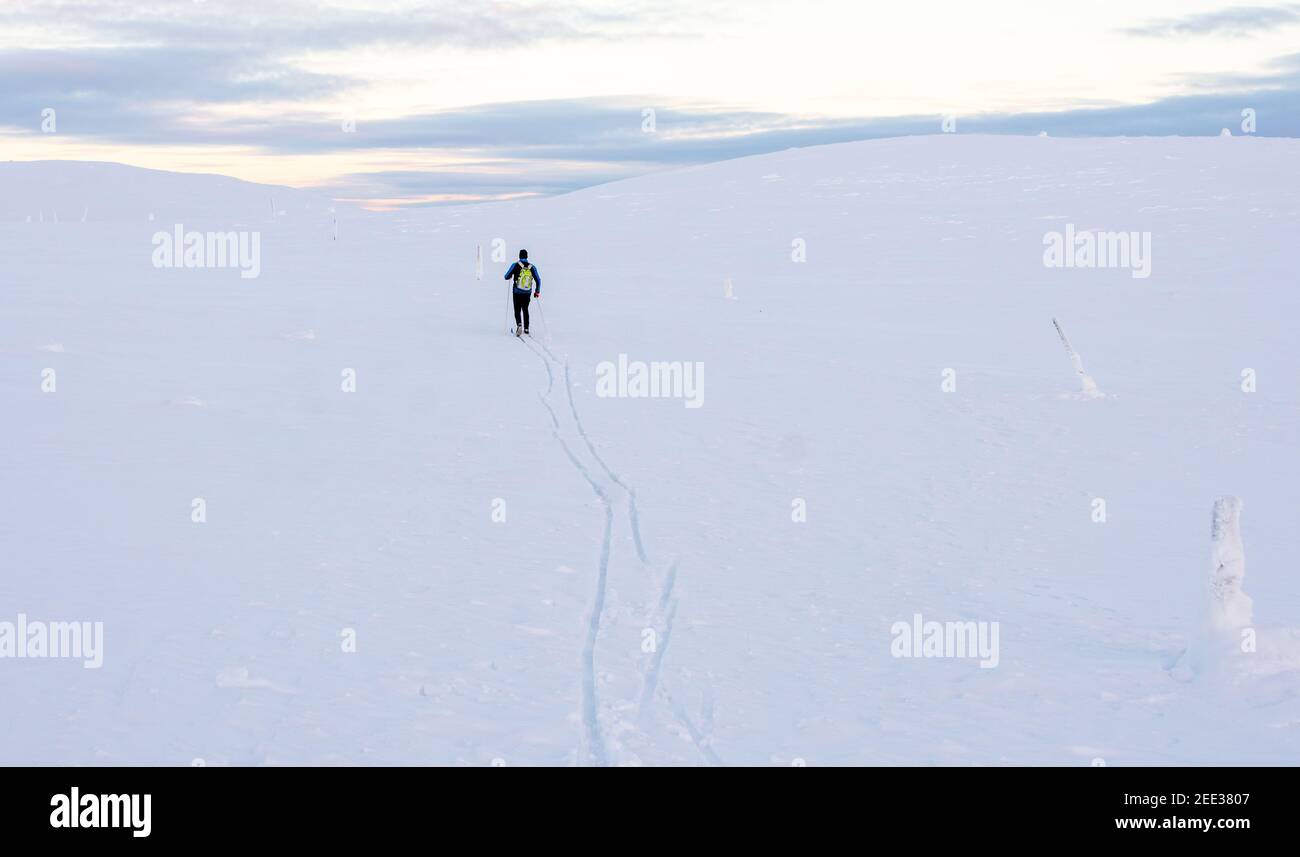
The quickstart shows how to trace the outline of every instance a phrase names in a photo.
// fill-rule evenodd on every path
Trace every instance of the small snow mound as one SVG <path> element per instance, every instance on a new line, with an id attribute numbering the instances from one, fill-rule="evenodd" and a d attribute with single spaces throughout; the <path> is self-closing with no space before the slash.
<path id="1" fill-rule="evenodd" d="M 217 687 L 228 688 L 264 687 L 269 686 L 269 682 L 263 679 L 254 680 L 250 678 L 249 670 L 245 667 L 229 667 L 219 671 L 216 677 Z"/>
<path id="2" fill-rule="evenodd" d="M 64 353 L 65 351 L 64 346 L 60 343 L 51 343 L 39 347 L 39 350 L 48 352 L 59 353 Z"/>
<path id="3" fill-rule="evenodd" d="M 287 333 L 283 335 L 286 340 L 293 341 L 315 341 L 317 336 L 314 330 L 310 329 L 309 330 Z"/>
<path id="4" fill-rule="evenodd" d="M 1106 394 L 1097 389 L 1094 384 L 1091 388 L 1086 387 L 1082 390 L 1078 392 L 1068 393 L 1061 393 L 1057 395 L 1058 400 L 1079 401 L 1102 400 L 1115 398 L 1114 394 Z"/>
<path id="5" fill-rule="evenodd" d="M 1094 379 L 1088 373 L 1084 372 L 1081 363 L 1075 355 L 1076 366 L 1081 376 L 1081 382 L 1082 388 L 1078 396 L 1083 399 L 1098 399 L 1107 397 L 1098 388 Z"/>
<path id="6" fill-rule="evenodd" d="M 188 396 L 183 398 L 171 400 L 170 404 L 178 406 L 202 407 L 206 407 L 206 402 L 198 397 L 192 396 Z"/>
<path id="7" fill-rule="evenodd" d="M 1227 128 L 1223 128 L 1220 133 L 1220 137 L 1233 137 L 1231 130 Z"/>
<path id="8" fill-rule="evenodd" d="M 279 687 L 267 679 L 251 678 L 247 667 L 229 667 L 219 671 L 215 680 L 218 688 L 229 689 L 264 689 L 282 693 L 293 693 L 290 689 Z"/>

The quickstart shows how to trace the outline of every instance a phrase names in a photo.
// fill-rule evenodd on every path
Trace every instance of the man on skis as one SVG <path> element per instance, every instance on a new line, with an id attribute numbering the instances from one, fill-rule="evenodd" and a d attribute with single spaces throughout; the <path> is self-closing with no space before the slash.
<path id="1" fill-rule="evenodd" d="M 519 252 L 519 260 L 511 265 L 503 277 L 514 282 L 512 292 L 516 335 L 529 334 L 529 304 L 531 296 L 540 299 L 540 276 L 537 268 L 528 261 L 528 251 L 522 248 Z"/>

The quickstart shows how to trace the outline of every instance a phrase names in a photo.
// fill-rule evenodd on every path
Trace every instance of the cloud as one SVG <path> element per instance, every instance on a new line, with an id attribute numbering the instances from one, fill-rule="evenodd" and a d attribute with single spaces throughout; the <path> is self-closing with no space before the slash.
<path id="1" fill-rule="evenodd" d="M 501 45 L 529 46 L 552 40 L 573 41 L 683 35 L 672 30 L 684 0 L 655 0 L 628 13 L 626 4 L 585 7 L 579 2 L 498 2 L 475 4 L 397 0 L 379 9 L 327 0 L 194 0 L 31 0 L 5 10 L 0 30 L 0 127 L 33 132 L 45 107 L 59 109 L 61 131 L 86 138 L 119 143 L 200 143 L 252 145 L 272 152 L 326 151 L 357 146 L 342 146 L 336 133 L 339 117 L 323 117 L 311 107 L 343 100 L 364 104 L 371 81 L 349 73 L 348 53 L 363 50 L 427 53 L 448 47 L 494 50 Z M 419 146 L 430 137 L 429 123 L 444 116 L 416 117 L 380 126 L 359 146 Z M 441 145 L 451 145 L 452 137 L 444 132 Z"/>
<path id="2" fill-rule="evenodd" d="M 400 140 L 410 133 L 448 136 L 457 145 L 509 160 L 507 166 L 487 165 L 495 172 L 485 174 L 471 165 L 426 184 L 419 174 L 383 175 L 386 197 L 434 192 L 440 187 L 489 196 L 513 192 L 554 193 L 672 166 L 702 163 L 791 148 L 867 139 L 939 133 L 939 116 L 913 116 L 836 120 L 799 118 L 770 113 L 741 111 L 721 112 L 685 106 L 658 109 L 656 133 L 641 133 L 639 105 L 654 102 L 637 98 L 624 101 L 541 102 L 517 105 L 494 105 L 414 120 L 418 126 L 429 120 L 430 126 L 416 131 L 400 122 L 380 130 L 380 140 Z M 1070 110 L 1014 114 L 992 113 L 958 118 L 958 132 L 1029 135 L 1045 131 L 1053 136 L 1212 136 L 1225 127 L 1238 131 L 1246 108 L 1256 111 L 1259 136 L 1300 137 L 1300 53 L 1276 58 L 1264 73 L 1199 78 L 1194 82 L 1201 91 L 1138 105 L 1094 106 Z M 347 178 L 360 197 L 372 174 L 360 173 Z M 520 124 L 534 131 L 523 135 L 501 133 Z M 584 170 L 569 167 L 572 162 L 586 162 Z"/>
<path id="3" fill-rule="evenodd" d="M 646 165 L 613 166 L 605 164 L 548 165 L 542 170 L 534 163 L 489 161 L 450 169 L 376 171 L 345 174 L 319 188 L 336 198 L 367 200 L 377 199 L 419 201 L 434 198 L 448 198 L 452 201 L 488 200 L 516 196 L 550 196 L 642 174 L 651 169 Z"/>
<path id="4" fill-rule="evenodd" d="M 146 106 L 173 103 L 219 103 L 314 98 L 337 91 L 353 84 L 349 78 L 292 69 L 231 48 L 189 47 L 89 48 L 71 49 L 0 49 L 0 78 L 7 82 L 0 96 L 0 111 L 23 105 L 61 103 L 100 104 L 112 110 L 147 111 Z"/>
<path id="5" fill-rule="evenodd" d="M 374 46 L 431 49 L 446 46 L 489 48 L 502 43 L 530 44 L 549 39 L 573 40 L 614 38 L 634 32 L 639 37 L 670 33 L 679 5 L 661 0 L 634 13 L 605 7 L 589 8 L 574 2 L 523 3 L 517 2 L 467 3 L 455 0 L 358 5 L 320 0 L 193 0 L 35 0 L 5 12 L 2 29 L 39 31 L 57 47 L 89 42 L 119 46 L 213 46 L 260 54 L 259 58 L 352 50 Z"/>
<path id="6" fill-rule="evenodd" d="M 1273 58 L 1265 64 L 1261 72 L 1250 72 L 1188 75 L 1181 82 L 1194 89 L 1212 92 L 1235 92 L 1274 91 L 1286 89 L 1300 88 L 1300 52 Z"/>
<path id="7" fill-rule="evenodd" d="M 124 148 L 147 145 L 233 147 L 262 156 L 334 156 L 341 174 L 326 186 L 342 198 L 445 200 L 557 193 L 657 170 L 811 145 L 938 132 L 940 117 L 927 115 L 845 118 L 795 116 L 765 111 L 709 107 L 647 95 L 500 103 L 374 119 L 358 116 L 355 133 L 343 133 L 340 116 L 323 113 L 321 106 L 368 85 L 348 74 L 346 64 L 299 67 L 280 45 L 326 52 L 360 44 L 434 47 L 461 41 L 490 46 L 498 38 L 605 37 L 642 24 L 618 10 L 598 15 L 559 4 L 392 7 L 380 13 L 302 3 L 266 4 L 249 0 L 197 3 L 126 0 L 53 0 L 6 14 L 0 28 L 43 25 L 58 35 L 53 46 L 0 47 L 0 132 L 38 136 L 41 109 L 58 109 L 60 138 Z M 1238 128 L 1243 108 L 1256 109 L 1261 136 L 1300 136 L 1300 53 L 1278 58 L 1256 73 L 1189 76 L 1178 82 L 1190 93 L 1136 106 L 1082 104 L 1067 111 L 960 116 L 959 132 L 1071 136 L 1215 134 L 1223 127 Z M 1285 13 L 1300 21 L 1300 4 L 1268 9 L 1246 7 L 1138 29 L 1149 33 L 1242 32 Z M 647 14 L 669 31 L 677 0 L 670 0 Z M 642 131 L 642 109 L 656 109 L 656 131 Z"/>
<path id="8" fill-rule="evenodd" d="M 659 113 L 657 134 L 647 136 L 639 131 L 639 114 L 629 104 L 616 111 L 613 106 L 546 102 L 526 106 L 542 115 L 554 109 L 556 121 L 538 123 L 544 130 L 537 140 L 498 137 L 489 131 L 520 106 L 497 106 L 459 113 L 449 124 L 460 129 L 453 135 L 459 144 L 471 144 L 480 152 L 502 158 L 457 166 L 456 170 L 353 173 L 331 191 L 352 198 L 418 198 L 440 194 L 489 199 L 517 193 L 555 194 L 662 169 L 807 146 L 868 139 L 939 133 L 940 116 L 921 116 L 819 121 L 761 113 L 719 113 L 681 109 Z M 1238 131 L 1246 108 L 1256 110 L 1260 136 L 1300 137 L 1300 80 L 1282 86 L 1270 77 L 1268 85 L 1244 91 L 1212 92 L 1168 98 L 1146 104 L 1018 114 L 987 114 L 958 118 L 959 133 L 1032 135 L 1043 131 L 1058 137 L 1117 136 L 1213 136 L 1225 127 Z M 607 124 L 615 115 L 621 124 L 616 132 Z M 586 122 L 573 124 L 574 115 L 587 115 Z"/>
<path id="9" fill-rule="evenodd" d="M 359 119 L 355 133 L 344 133 L 336 117 L 301 115 L 252 118 L 190 117 L 179 124 L 162 104 L 120 105 L 93 103 L 94 111 L 60 116 L 60 130 L 102 142 L 231 145 L 288 158 L 316 155 L 353 155 L 361 162 L 375 159 L 446 164 L 429 169 L 390 169 L 347 172 L 323 188 L 341 198 L 363 199 L 458 200 L 489 199 L 521 194 L 550 195 L 658 170 L 801 147 L 876 138 L 939 133 L 939 115 L 843 119 L 796 117 L 776 113 L 666 104 L 657 108 L 655 133 L 642 132 L 642 106 L 656 100 L 638 96 L 624 99 L 576 99 L 486 105 L 370 122 Z M 958 117 L 958 133 L 1035 134 L 1043 130 L 1054 136 L 1216 135 L 1222 127 L 1238 129 L 1243 108 L 1257 110 L 1260 136 L 1300 136 L 1300 54 L 1277 59 L 1266 74 L 1196 78 L 1198 92 L 1142 104 L 1016 114 L 994 113 Z"/>
<path id="10" fill-rule="evenodd" d="M 1212 12 L 1195 14 L 1179 18 L 1158 20 L 1142 25 L 1121 30 L 1124 34 L 1137 37 L 1160 38 L 1191 36 L 1208 36 L 1243 37 L 1250 36 L 1276 28 L 1300 22 L 1300 5 L 1288 4 L 1276 7 L 1256 6 L 1235 7 Z"/>

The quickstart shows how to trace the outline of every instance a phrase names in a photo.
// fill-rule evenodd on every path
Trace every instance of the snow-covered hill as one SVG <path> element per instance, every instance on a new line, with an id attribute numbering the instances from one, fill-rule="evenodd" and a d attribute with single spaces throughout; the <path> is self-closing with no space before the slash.
<path id="1" fill-rule="evenodd" d="M 551 199 L 378 215 L 350 212 L 306 192 L 105 165 L 0 163 L 0 414 L 0 620 L 103 622 L 102 667 L 45 658 L 1 658 L 0 762 L 558 764 L 1139 763 L 1300 763 L 1300 600 L 1295 522 L 1300 506 L 1300 356 L 1292 238 L 1300 225 L 1299 142 L 1241 138 L 1068 140 L 947 135 L 802 149 L 639 178 Z M 1197 630 L 1209 580 L 1211 503 L 1223 494 L 1242 497 L 1241 533 L 1259 648 L 1188 676 L 1171 669 Z M 155 267 L 158 231 L 258 232 L 259 277 L 229 267 Z M 1150 268 L 1045 267 L 1044 235 L 1131 231 Z M 896 657 L 916 615 L 997 632 L 995 657 Z M 531 342 L 508 337 L 503 272 L 522 245 L 544 277 Z M 607 396 L 606 383 L 649 363 L 680 363 L 695 385 L 676 397 Z M 1058 319 L 1103 396 L 1085 396 L 1051 320 Z"/>

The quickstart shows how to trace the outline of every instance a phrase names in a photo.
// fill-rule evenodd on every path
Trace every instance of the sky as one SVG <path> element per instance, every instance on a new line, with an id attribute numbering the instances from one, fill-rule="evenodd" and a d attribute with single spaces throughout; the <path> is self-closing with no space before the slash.
<path id="1" fill-rule="evenodd" d="M 900 135 L 941 133 L 943 118 L 954 117 L 956 132 L 1086 136 L 1242 133 L 1242 110 L 1252 109 L 1260 136 L 1300 136 L 1300 3 L 1226 5 L 1220 0 L 919 0 L 879 2 L 840 0 L 558 0 L 554 2 L 367 0 L 0 0 L 0 160 L 91 159 L 314 188 L 375 208 L 443 204 L 553 194 L 653 171 L 800 146 Z"/>

